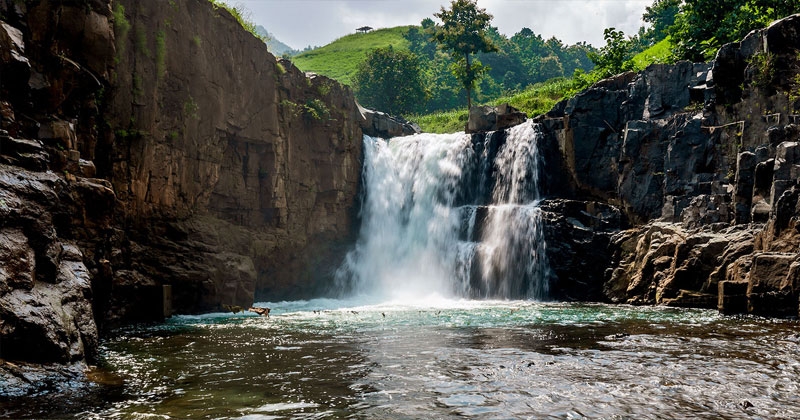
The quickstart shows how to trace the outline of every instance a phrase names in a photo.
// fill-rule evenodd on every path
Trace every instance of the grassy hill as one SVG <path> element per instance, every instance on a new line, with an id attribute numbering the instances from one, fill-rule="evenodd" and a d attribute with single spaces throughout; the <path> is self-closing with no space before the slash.
<path id="1" fill-rule="evenodd" d="M 366 33 L 359 33 L 347 35 L 338 39 L 327 45 L 298 55 L 292 58 L 292 62 L 301 70 L 313 72 L 330 77 L 342 83 L 350 85 L 359 65 L 370 51 L 379 47 L 386 47 L 391 45 L 395 48 L 408 49 L 408 42 L 403 36 L 411 26 L 400 26 L 391 28 L 379 29 Z"/>

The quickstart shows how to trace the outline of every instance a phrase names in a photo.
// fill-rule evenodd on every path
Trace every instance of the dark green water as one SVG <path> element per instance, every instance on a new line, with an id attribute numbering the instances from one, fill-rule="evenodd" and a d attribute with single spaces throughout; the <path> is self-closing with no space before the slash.
<path id="1" fill-rule="evenodd" d="M 176 317 L 162 325 L 125 330 L 103 344 L 103 355 L 108 371 L 104 380 L 70 396 L 70 409 L 48 411 L 41 408 L 58 402 L 58 396 L 43 399 L 39 414 L 105 419 L 230 418 L 254 419 L 323 418 L 405 419 L 428 418 L 765 418 L 800 418 L 800 325 L 795 321 L 721 317 L 712 311 L 596 305 L 546 304 L 527 302 L 421 302 L 417 305 L 353 306 L 353 302 L 321 301 L 272 303 L 273 317 L 221 314 Z"/>

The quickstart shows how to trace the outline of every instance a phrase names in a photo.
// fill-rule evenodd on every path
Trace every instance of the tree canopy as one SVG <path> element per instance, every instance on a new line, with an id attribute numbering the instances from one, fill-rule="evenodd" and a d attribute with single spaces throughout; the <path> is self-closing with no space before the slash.
<path id="1" fill-rule="evenodd" d="M 792 14 L 800 12 L 800 0 L 685 0 L 673 25 L 666 29 L 675 44 L 676 58 L 697 61 L 710 59 L 723 44 L 738 41 L 753 30 L 767 26 L 773 21 Z"/>
<path id="2" fill-rule="evenodd" d="M 450 67 L 451 71 L 461 83 L 467 94 L 468 107 L 471 107 L 471 92 L 476 86 L 477 82 L 489 69 L 471 55 L 481 52 L 486 53 L 498 50 L 487 34 L 492 16 L 483 9 L 477 7 L 477 0 L 452 0 L 450 10 L 442 7 L 439 13 L 433 14 L 442 21 L 441 25 L 434 26 L 431 30 L 431 37 L 444 49 L 450 51 L 454 62 Z"/>
<path id="3" fill-rule="evenodd" d="M 390 46 L 385 48 L 379 48 L 369 53 L 365 61 L 361 63 L 354 79 L 354 87 L 357 96 L 364 105 L 387 112 L 393 115 L 405 115 L 409 113 L 421 111 L 426 99 L 425 85 L 418 56 L 408 51 L 394 48 Z"/>

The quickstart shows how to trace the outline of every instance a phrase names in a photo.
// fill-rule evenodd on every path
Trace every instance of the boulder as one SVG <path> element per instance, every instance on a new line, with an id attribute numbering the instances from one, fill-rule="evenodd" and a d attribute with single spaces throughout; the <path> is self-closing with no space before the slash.
<path id="1" fill-rule="evenodd" d="M 388 139 L 393 137 L 397 137 L 417 134 L 421 132 L 420 128 L 415 124 L 405 120 L 400 117 L 392 116 L 382 112 L 364 108 L 358 105 L 358 108 L 361 114 L 362 119 L 360 123 L 361 128 L 364 134 L 374 137 L 378 137 Z"/>
<path id="2" fill-rule="evenodd" d="M 748 298 L 748 312 L 760 315 L 771 316 L 798 316 L 798 297 L 795 276 L 797 272 L 796 268 L 792 270 L 793 277 L 789 277 L 790 269 L 794 263 L 797 268 L 798 253 L 787 254 L 783 253 L 762 253 L 755 256 L 748 278 L 747 294 Z"/>
<path id="3" fill-rule="evenodd" d="M 466 129 L 466 133 L 474 133 L 494 131 L 506 129 L 522 123 L 526 121 L 527 115 L 514 108 L 508 104 L 502 104 L 498 106 L 475 106 L 469 109 L 469 117 Z"/>

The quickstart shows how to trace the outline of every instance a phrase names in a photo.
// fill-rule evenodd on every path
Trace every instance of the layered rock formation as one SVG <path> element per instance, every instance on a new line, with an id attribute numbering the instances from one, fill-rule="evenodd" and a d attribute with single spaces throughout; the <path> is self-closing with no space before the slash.
<path id="1" fill-rule="evenodd" d="M 81 363 L 97 354 L 98 331 L 122 323 L 161 319 L 173 311 L 184 313 L 219 310 L 225 305 L 250 306 L 256 298 L 273 299 L 311 295 L 323 288 L 353 237 L 361 169 L 362 116 L 349 89 L 323 77 L 308 77 L 287 61 L 277 61 L 262 42 L 244 30 L 229 13 L 204 0 L 157 2 L 95 0 L 18 2 L 0 0 L 0 293 L 0 383 L 44 386 L 57 381 L 31 379 L 26 363 Z M 63 371 L 66 376 L 75 375 L 75 367 Z"/>
<path id="2" fill-rule="evenodd" d="M 116 195 L 107 180 L 96 178 L 96 167 L 80 152 L 97 137 L 100 112 L 98 101 L 108 84 L 114 48 L 110 5 L 102 2 L 47 2 L 22 2 L 0 1 L 0 178 L 0 341 L 0 395 L 12 395 L 43 387 L 55 386 L 80 373 L 83 360 L 94 361 L 97 353 L 98 333 L 94 295 L 110 280 L 109 260 Z M 57 366 L 38 371 L 39 364 Z"/>
<path id="3" fill-rule="evenodd" d="M 586 240 L 565 241 L 569 258 L 553 255 L 550 261 L 583 259 L 596 254 L 610 257 L 606 272 L 588 272 L 583 280 L 595 291 L 602 284 L 604 301 L 700 307 L 718 307 L 726 312 L 746 312 L 768 315 L 798 315 L 797 273 L 800 262 L 797 222 L 799 210 L 797 182 L 800 175 L 797 120 L 800 65 L 796 51 L 800 41 L 800 16 L 792 16 L 751 34 L 741 42 L 724 46 L 712 64 L 653 65 L 639 74 L 627 73 L 599 83 L 539 118 L 544 127 L 546 195 L 607 203 L 619 208 L 625 220 L 637 227 L 614 234 L 606 228 L 581 233 L 582 237 L 603 238 L 592 251 L 569 246 Z"/>
<path id="4" fill-rule="evenodd" d="M 287 61 L 274 59 L 262 41 L 241 29 L 227 12 L 206 1 L 188 0 L 171 2 L 168 8 L 158 2 L 120 1 L 117 7 L 123 8 L 128 32 L 117 37 L 118 59 L 117 80 L 106 119 L 116 131 L 103 140 L 111 152 L 97 168 L 112 180 L 127 219 L 126 242 L 119 254 L 126 257 L 111 261 L 116 273 L 114 284 L 123 287 L 144 281 L 172 286 L 175 309 L 181 312 L 219 309 L 221 303 L 248 307 L 256 295 L 272 299 L 307 296 L 321 288 L 353 235 L 356 195 L 359 186 L 362 139 L 360 114 L 349 89 L 323 76 L 308 77 Z"/>

